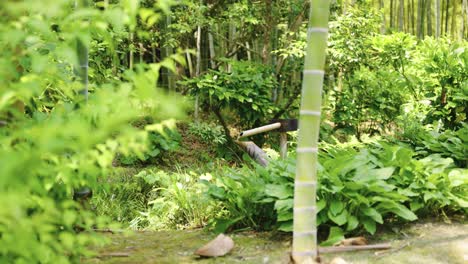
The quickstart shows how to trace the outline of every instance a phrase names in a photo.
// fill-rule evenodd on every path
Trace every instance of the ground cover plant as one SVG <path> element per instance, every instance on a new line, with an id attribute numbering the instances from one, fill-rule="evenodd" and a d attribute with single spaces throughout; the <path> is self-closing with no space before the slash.
<path id="1" fill-rule="evenodd" d="M 319 226 L 333 231 L 325 244 L 332 244 L 342 239 L 343 235 L 364 230 L 371 234 L 375 233 L 377 225 L 397 220 L 406 221 L 414 221 L 420 216 L 460 213 L 465 214 L 467 206 L 467 168 L 457 168 L 452 158 L 444 158 L 436 153 L 417 160 L 415 151 L 405 144 L 392 145 L 384 141 L 374 141 L 366 143 L 340 144 L 333 145 L 324 143 L 319 158 L 319 181 L 317 206 L 318 210 L 317 222 Z M 294 159 L 276 161 L 267 169 L 259 167 L 255 170 L 247 170 L 251 173 L 240 170 L 234 176 L 222 177 L 215 182 L 209 184 L 210 188 L 208 192 L 212 197 L 223 202 L 230 213 L 233 225 L 239 222 L 254 229 L 272 229 L 272 223 L 276 223 L 277 230 L 292 231 L 293 186 L 295 169 Z M 257 208 L 246 203 L 255 203 L 259 206 L 274 205 L 275 212 L 267 221 L 259 219 L 253 226 L 241 218 L 258 212 Z M 259 186 L 252 184 L 252 178 L 257 178 L 255 182 L 260 182 Z M 247 190 L 251 190 L 248 195 L 241 195 Z M 221 220 L 221 226 L 226 221 Z M 241 210 L 248 210 L 247 214 Z"/>

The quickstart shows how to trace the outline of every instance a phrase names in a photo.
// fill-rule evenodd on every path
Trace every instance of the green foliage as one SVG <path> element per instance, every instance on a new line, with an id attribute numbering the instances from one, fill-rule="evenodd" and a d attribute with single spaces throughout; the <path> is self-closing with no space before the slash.
<path id="1" fill-rule="evenodd" d="M 97 215 L 102 215 L 108 217 L 113 221 L 117 222 L 126 227 L 130 224 L 132 220 L 138 217 L 141 212 L 147 210 L 147 204 L 151 195 L 152 186 L 142 179 L 138 177 L 135 177 L 135 170 L 126 168 L 118 168 L 113 170 L 108 179 L 109 183 L 94 191 L 91 203 Z"/>
<path id="2" fill-rule="evenodd" d="M 418 154 L 422 156 L 426 156 L 433 153 L 439 154 L 444 157 L 452 158 L 459 167 L 467 167 L 468 147 L 468 126 L 464 125 L 463 127 L 455 131 L 447 130 L 441 133 L 434 131 L 423 131 L 413 136 L 417 139 L 414 140 L 415 148 Z"/>
<path id="3" fill-rule="evenodd" d="M 377 225 L 396 218 L 405 221 L 414 221 L 418 216 L 433 215 L 440 211 L 448 211 L 466 210 L 468 203 L 468 170 L 456 167 L 452 159 L 433 154 L 416 160 L 416 152 L 406 145 L 400 144 L 390 144 L 384 141 L 372 141 L 367 143 L 354 142 L 342 144 L 322 143 L 322 150 L 319 156 L 319 179 L 317 207 L 318 211 L 317 222 L 321 228 L 331 227 L 336 236 L 332 234 L 325 244 L 332 244 L 341 235 L 363 229 L 372 234 L 376 231 Z M 228 212 L 230 221 L 222 220 L 219 225 L 226 229 L 247 226 L 258 229 L 263 228 L 271 228 L 271 224 L 275 222 L 278 229 L 284 231 L 292 231 L 293 192 L 295 168 L 293 159 L 272 161 L 267 168 L 256 167 L 255 171 L 245 168 L 221 178 L 217 182 L 211 183 L 208 192 L 212 197 L 222 202 Z M 259 206 L 270 207 L 272 203 L 275 213 L 264 214 L 262 219 L 256 213 Z"/>
<path id="4" fill-rule="evenodd" d="M 462 123 L 467 121 L 468 109 L 468 42 L 464 41 L 457 42 L 453 42 L 447 39 L 443 39 L 437 40 L 428 38 L 421 44 L 420 51 L 422 55 L 422 59 L 420 67 L 425 71 L 427 80 L 427 85 L 424 91 L 426 92 L 425 97 L 430 100 L 433 107 L 429 112 L 427 118 L 427 122 L 432 122 L 440 119 L 446 129 L 452 129 L 461 127 Z"/>
<path id="5" fill-rule="evenodd" d="M 167 173 L 163 171 L 145 170 L 134 176 L 142 179 L 151 186 L 152 190 L 148 200 L 148 205 L 146 210 L 141 212 L 139 216 L 132 220 L 131 226 L 136 227 L 157 230 L 179 228 L 193 228 L 206 226 L 207 222 L 219 214 L 219 206 L 204 195 L 207 189 L 200 181 L 202 179 L 211 179 L 211 174 L 205 174 L 200 176 L 192 172 L 184 173 Z"/>
<path id="6" fill-rule="evenodd" d="M 199 123 L 195 122 L 197 123 L 191 123 L 189 124 L 188 133 L 189 133 L 196 136 L 201 139 L 204 143 L 207 143 L 217 145 L 221 145 L 226 144 L 227 140 L 222 127 L 218 125 L 211 124 L 203 122 Z"/>
<path id="7" fill-rule="evenodd" d="M 180 145 L 181 136 L 177 130 L 174 120 L 167 120 L 159 124 L 153 125 L 147 135 L 146 142 L 146 147 L 141 155 L 136 155 L 122 155 L 118 160 L 124 165 L 130 165 L 141 162 L 146 163 L 150 162 L 162 157 L 162 155 L 172 152 L 178 149 Z"/>
<path id="8" fill-rule="evenodd" d="M 256 172 L 252 171 L 249 167 L 245 167 L 239 170 L 225 168 L 223 173 L 214 177 L 211 181 L 203 181 L 208 187 L 207 194 L 213 199 L 220 202 L 227 214 L 213 221 L 215 232 L 221 233 L 227 230 L 245 227 L 249 227 L 255 230 L 266 230 L 271 229 L 275 221 L 275 213 L 273 209 L 273 200 L 266 198 L 264 194 L 267 187 L 267 183 L 270 182 L 268 171 L 258 166 Z"/>
<path id="9" fill-rule="evenodd" d="M 150 124 L 143 131 L 129 125 L 142 116 L 151 116 L 156 123 L 180 113 L 170 97 L 154 89 L 161 64 L 152 64 L 126 73 L 124 81 L 115 82 L 115 78 L 108 83 L 90 86 L 89 100 L 85 103 L 82 93 L 82 84 L 73 71 L 79 66 L 76 42 L 89 43 L 92 38 L 112 44 L 112 33 L 130 27 L 137 16 L 126 5 L 133 3 L 138 8 L 138 1 L 124 1 L 104 10 L 98 10 L 93 7 L 73 9 L 69 0 L 41 1 L 1 1 L 0 6 L 0 48 L 4 51 L 0 59 L 0 168 L 1 180 L 0 189 L 1 215 L 0 228 L 1 263 L 57 263 L 78 262 L 82 256 L 92 254 L 88 245 L 104 242 L 91 232 L 75 233 L 76 229 L 99 228 L 109 224 L 108 218 L 97 217 L 72 200 L 73 190 L 85 186 L 95 190 L 101 187 L 110 171 L 116 153 L 143 155 L 147 133 L 154 130 Z M 94 45 L 86 45 L 93 50 Z"/>
<path id="10" fill-rule="evenodd" d="M 467 118 L 467 60 L 467 42 L 463 40 L 454 42 L 443 38 L 437 39 L 427 38 L 421 42 L 417 42 L 415 37 L 404 33 L 396 33 L 385 35 L 378 33 L 378 26 L 381 22 L 379 14 L 363 9 L 351 9 L 346 13 L 330 24 L 331 32 L 328 51 L 329 81 L 325 82 L 328 101 L 330 105 L 324 108 L 331 110 L 332 120 L 336 125 L 336 129 L 343 129 L 350 134 L 355 134 L 360 138 L 362 134 L 382 133 L 393 130 L 399 115 L 408 116 L 400 106 L 405 105 L 418 106 L 412 111 L 423 110 L 423 112 L 414 112 L 422 122 L 447 129 L 460 128 Z M 428 107 L 420 107 L 424 102 Z"/>
<path id="11" fill-rule="evenodd" d="M 271 69 L 265 66 L 245 61 L 233 61 L 229 63 L 233 66 L 230 73 L 222 69 L 216 70 L 211 70 L 207 73 L 199 77 L 185 80 L 181 84 L 188 86 L 193 96 L 199 96 L 200 100 L 201 106 L 209 109 L 213 109 L 217 111 L 224 110 L 230 110 L 236 113 L 238 119 L 241 119 L 243 124 L 249 126 L 257 123 L 273 113 L 275 107 L 271 101 L 271 91 L 276 86 L 276 82 L 271 73 Z"/>

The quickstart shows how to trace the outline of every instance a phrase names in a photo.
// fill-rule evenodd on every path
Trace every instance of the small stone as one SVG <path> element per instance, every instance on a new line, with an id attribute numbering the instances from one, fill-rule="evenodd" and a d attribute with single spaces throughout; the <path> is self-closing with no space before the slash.
<path id="1" fill-rule="evenodd" d="M 234 242 L 230 237 L 223 235 L 225 234 L 220 234 L 214 239 L 202 247 L 197 250 L 196 250 L 195 254 L 200 256 L 207 257 L 216 257 L 223 256 L 230 252 L 233 248 L 234 246 Z"/>

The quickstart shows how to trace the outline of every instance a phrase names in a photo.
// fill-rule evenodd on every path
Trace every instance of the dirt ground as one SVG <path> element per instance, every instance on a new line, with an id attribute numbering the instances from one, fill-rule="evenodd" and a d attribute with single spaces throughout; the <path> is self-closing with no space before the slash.
<path id="1" fill-rule="evenodd" d="M 83 263 L 173 263 L 197 263 L 201 264 L 210 263 L 288 263 L 291 241 L 289 236 L 282 236 L 265 233 L 246 232 L 233 234 L 229 234 L 235 242 L 235 246 L 232 252 L 224 257 L 210 259 L 196 257 L 193 252 L 216 236 L 203 230 L 147 232 L 115 233 L 108 235 L 112 242 L 107 246 L 99 249 L 99 255 L 93 258 L 83 259 Z M 392 244 L 392 249 L 381 251 L 360 251 L 322 254 L 321 257 L 324 263 L 337 256 L 341 257 L 349 263 L 362 264 L 368 263 L 397 264 L 420 264 L 437 264 L 442 263 L 459 264 L 468 264 L 468 223 L 448 223 L 420 222 L 403 227 L 399 230 L 394 228 L 390 231 L 380 232 L 374 236 L 368 238 L 371 244 L 387 242 Z"/>

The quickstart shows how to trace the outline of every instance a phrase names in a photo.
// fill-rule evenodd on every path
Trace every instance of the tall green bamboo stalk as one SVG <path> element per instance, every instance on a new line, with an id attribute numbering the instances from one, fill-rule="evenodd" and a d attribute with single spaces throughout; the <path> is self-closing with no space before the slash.
<path id="1" fill-rule="evenodd" d="M 305 58 L 299 126 L 297 154 L 297 165 L 295 182 L 294 201 L 294 224 L 292 257 L 296 263 L 314 263 L 318 253 L 317 246 L 316 205 L 317 167 L 318 141 L 320 122 L 321 98 L 324 75 L 325 52 L 327 45 L 329 8 L 329 0 L 310 0 L 310 10 L 306 54 Z"/>

